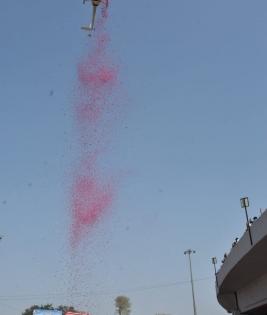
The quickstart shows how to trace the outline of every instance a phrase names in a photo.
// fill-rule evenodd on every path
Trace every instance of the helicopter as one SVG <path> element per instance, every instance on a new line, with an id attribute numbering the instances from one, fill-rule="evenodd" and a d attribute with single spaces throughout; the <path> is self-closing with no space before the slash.
<path id="1" fill-rule="evenodd" d="M 84 4 L 89 1 L 91 1 L 93 9 L 92 12 L 92 20 L 91 24 L 88 25 L 90 26 L 82 26 L 81 29 L 89 32 L 89 36 L 91 36 L 91 32 L 96 29 L 95 28 L 94 25 L 95 25 L 95 21 L 97 8 L 100 4 L 102 2 L 103 4 L 104 2 L 107 8 L 108 4 L 108 0 L 83 0 L 83 4 Z"/>

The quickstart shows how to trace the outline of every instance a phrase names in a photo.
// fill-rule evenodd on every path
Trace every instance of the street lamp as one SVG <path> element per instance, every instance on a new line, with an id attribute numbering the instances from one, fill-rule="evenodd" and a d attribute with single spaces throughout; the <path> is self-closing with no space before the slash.
<path id="1" fill-rule="evenodd" d="M 212 264 L 214 265 L 214 269 L 216 281 L 217 288 L 218 286 L 217 271 L 216 269 L 217 259 L 216 257 L 212 257 Z"/>
<path id="2" fill-rule="evenodd" d="M 253 244 L 252 237 L 249 221 L 247 209 L 249 206 L 249 201 L 248 197 L 244 197 L 240 199 L 241 204 L 241 208 L 244 208 L 245 210 L 247 223 L 248 233 L 249 231 L 250 242 L 252 246 Z"/>
<path id="3" fill-rule="evenodd" d="M 191 254 L 195 254 L 197 252 L 194 250 L 189 249 L 184 252 L 184 255 L 188 255 L 189 259 L 190 272 L 190 276 L 192 292 L 193 305 L 194 315 L 197 315 L 196 305 L 195 300 L 194 287 L 193 278 L 192 267 L 191 258 Z"/>

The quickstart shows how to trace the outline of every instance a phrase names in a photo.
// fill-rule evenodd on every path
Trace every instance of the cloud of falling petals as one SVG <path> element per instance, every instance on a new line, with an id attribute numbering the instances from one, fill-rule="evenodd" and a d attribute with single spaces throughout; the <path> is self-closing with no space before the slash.
<path id="1" fill-rule="evenodd" d="M 76 129 L 78 134 L 79 152 L 78 162 L 73 174 L 73 178 L 71 190 L 71 246 L 73 249 L 77 247 L 85 236 L 92 231 L 94 227 L 103 217 L 111 207 L 114 195 L 114 185 L 108 175 L 100 171 L 97 163 L 105 151 L 106 140 L 110 132 L 108 123 L 112 118 L 113 114 L 116 110 L 112 96 L 118 85 L 118 69 L 112 62 L 109 55 L 108 50 L 110 43 L 110 38 L 106 30 L 105 25 L 108 18 L 107 2 L 102 3 L 101 11 L 98 17 L 97 30 L 93 35 L 91 39 L 93 48 L 77 65 L 77 85 L 73 107 Z"/>

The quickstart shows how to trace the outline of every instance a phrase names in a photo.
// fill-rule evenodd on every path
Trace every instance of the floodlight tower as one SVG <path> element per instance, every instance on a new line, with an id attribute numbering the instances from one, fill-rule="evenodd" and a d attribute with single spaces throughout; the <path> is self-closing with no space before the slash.
<path id="1" fill-rule="evenodd" d="M 250 242 L 252 246 L 253 244 L 253 243 L 251 231 L 248 215 L 247 209 L 249 206 L 249 201 L 248 197 L 244 197 L 240 199 L 241 204 L 241 208 L 244 208 L 245 210 L 246 217 L 247 223 L 247 227 L 249 234 Z"/>
<path id="2" fill-rule="evenodd" d="M 192 267 L 191 258 L 191 254 L 195 254 L 196 252 L 195 250 L 189 249 L 184 252 L 184 255 L 188 255 L 189 261 L 190 272 L 190 276 L 192 292 L 193 305 L 194 315 L 198 315 L 197 314 L 195 299 L 194 287 L 193 278 Z"/>
<path id="3" fill-rule="evenodd" d="M 217 258 L 216 257 L 212 257 L 212 263 L 214 267 L 214 270 L 216 282 L 217 288 L 218 286 L 217 271 L 216 266 L 217 262 Z"/>

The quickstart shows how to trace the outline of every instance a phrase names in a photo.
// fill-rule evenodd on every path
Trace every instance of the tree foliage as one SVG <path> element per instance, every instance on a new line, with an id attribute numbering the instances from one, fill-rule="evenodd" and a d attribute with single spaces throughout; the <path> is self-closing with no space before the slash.
<path id="1" fill-rule="evenodd" d="M 33 311 L 36 309 L 51 310 L 61 310 L 63 314 L 64 315 L 69 311 L 73 312 L 77 312 L 73 306 L 67 306 L 61 305 L 57 307 L 53 307 L 53 305 L 51 304 L 47 304 L 43 305 L 34 305 L 26 309 L 22 314 L 23 315 L 33 315 Z"/>
<path id="2" fill-rule="evenodd" d="M 125 296 L 118 296 L 115 300 L 116 311 L 117 311 L 119 315 L 129 315 L 131 311 L 131 304 L 129 298 Z"/>
<path id="3" fill-rule="evenodd" d="M 79 312 L 72 306 L 67 306 L 61 305 L 57 307 L 57 310 L 61 310 L 63 314 L 63 315 L 68 312 Z"/>

